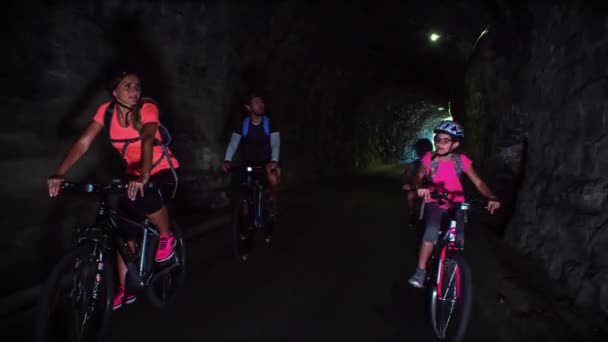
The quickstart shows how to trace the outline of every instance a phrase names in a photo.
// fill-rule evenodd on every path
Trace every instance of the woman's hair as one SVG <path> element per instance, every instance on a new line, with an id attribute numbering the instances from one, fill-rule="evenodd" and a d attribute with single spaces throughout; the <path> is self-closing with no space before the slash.
<path id="1" fill-rule="evenodd" d="M 136 130 L 141 131 L 143 125 L 141 117 L 141 109 L 145 103 L 152 103 L 158 107 L 158 103 L 156 101 L 149 97 L 142 97 L 144 98 L 140 98 L 140 100 L 136 106 L 133 109 L 131 117 L 131 122 L 133 126 Z"/>
<path id="2" fill-rule="evenodd" d="M 154 103 L 158 108 L 158 103 L 150 97 L 141 97 L 138 103 L 132 108 L 131 113 L 130 120 L 132 125 L 135 129 L 139 131 L 142 129 L 143 125 L 141 117 L 141 109 L 145 103 Z M 114 90 L 127 75 L 133 75 L 141 79 L 141 78 L 136 72 L 132 71 L 121 71 L 118 75 L 111 79 L 108 85 L 110 92 Z"/>
<path id="3" fill-rule="evenodd" d="M 125 70 L 125 71 L 116 72 L 113 76 L 111 76 L 108 82 L 107 87 L 109 92 L 111 93 L 120 83 L 127 75 L 134 75 L 138 77 L 139 79 L 139 75 L 135 72 L 133 71 L 129 71 Z"/>

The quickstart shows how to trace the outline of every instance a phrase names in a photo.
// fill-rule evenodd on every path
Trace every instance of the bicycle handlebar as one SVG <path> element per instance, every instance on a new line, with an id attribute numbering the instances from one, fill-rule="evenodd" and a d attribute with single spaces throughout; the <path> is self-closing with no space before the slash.
<path id="1" fill-rule="evenodd" d="M 263 165 L 243 165 L 245 166 L 240 166 L 230 167 L 229 172 L 233 172 L 242 171 L 251 172 L 255 170 L 265 169 L 265 166 Z"/>
<path id="2" fill-rule="evenodd" d="M 453 205 L 459 203 L 451 199 L 448 195 L 456 195 L 462 193 L 452 193 L 445 191 L 441 192 L 437 191 L 432 191 L 430 197 L 436 200 L 448 202 L 448 204 Z M 479 199 L 475 199 L 464 202 L 470 205 L 469 206 L 481 209 L 487 209 L 488 201 Z"/>
<path id="3" fill-rule="evenodd" d="M 71 192 L 92 193 L 116 193 L 124 191 L 128 189 L 129 182 L 121 179 L 117 179 L 108 184 L 84 183 L 77 183 L 65 180 L 62 183 L 60 188 L 61 192 L 67 191 Z M 144 188 L 150 188 L 154 187 L 153 182 L 149 182 L 144 185 Z"/>

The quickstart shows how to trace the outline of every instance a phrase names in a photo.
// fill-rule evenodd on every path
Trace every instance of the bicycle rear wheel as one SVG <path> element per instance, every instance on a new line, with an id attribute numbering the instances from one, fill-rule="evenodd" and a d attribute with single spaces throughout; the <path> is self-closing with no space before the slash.
<path id="1" fill-rule="evenodd" d="M 147 294 L 152 304 L 158 307 L 164 307 L 171 303 L 178 291 L 184 283 L 186 276 L 187 265 L 186 260 L 186 249 L 184 241 L 184 237 L 181 228 L 173 221 L 170 227 L 174 235 L 175 241 L 174 252 L 174 256 L 165 267 L 165 273 L 162 268 L 157 276 L 147 288 Z"/>
<path id="2" fill-rule="evenodd" d="M 65 341 L 73 342 L 88 341 L 101 341 L 107 329 L 112 311 L 115 282 L 113 262 L 114 259 L 103 253 L 100 245 L 84 245 L 76 248 L 61 258 L 52 271 L 41 293 L 37 314 L 37 338 L 38 342 Z"/>
<path id="3" fill-rule="evenodd" d="M 463 257 L 457 254 L 448 252 L 445 246 L 436 263 L 435 278 L 430 283 L 429 295 L 430 317 L 434 333 L 437 339 L 451 341 L 461 341 L 465 334 L 469 319 L 471 314 L 472 302 L 472 279 L 469 265 Z"/>
<path id="4" fill-rule="evenodd" d="M 243 215 L 243 203 L 239 202 L 234 209 L 232 219 L 232 248 L 234 257 L 240 261 L 247 261 L 249 253 L 251 249 L 253 234 L 251 219 L 250 219 L 252 212 L 251 205 L 248 209 L 248 215 Z"/>
<path id="5" fill-rule="evenodd" d="M 263 229 L 263 233 L 264 243 L 269 245 L 272 241 L 273 236 L 276 230 L 277 224 L 277 216 L 268 216 L 265 222 Z"/>

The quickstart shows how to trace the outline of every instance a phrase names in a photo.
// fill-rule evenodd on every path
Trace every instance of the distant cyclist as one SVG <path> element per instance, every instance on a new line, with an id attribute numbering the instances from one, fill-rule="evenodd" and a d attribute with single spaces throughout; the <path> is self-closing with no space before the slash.
<path id="1" fill-rule="evenodd" d="M 418 196 L 415 187 L 415 182 L 416 175 L 420 167 L 422 157 L 427 153 L 432 152 L 433 146 L 430 140 L 425 138 L 416 140 L 413 147 L 418 158 L 407 164 L 406 168 L 403 174 L 403 190 L 407 192 L 407 196 L 408 212 L 410 216 L 410 223 L 413 223 L 417 214 L 415 208 L 416 207 L 415 202 Z"/>
<path id="2" fill-rule="evenodd" d="M 278 187 L 280 179 L 279 159 L 280 147 L 280 134 L 275 121 L 265 114 L 265 105 L 261 96 L 254 93 L 247 96 L 245 100 L 244 107 L 248 114 L 235 129 L 232 134 L 225 153 L 224 161 L 220 168 L 222 172 L 229 172 L 232 160 L 239 145 L 243 145 L 241 149 L 243 160 L 246 164 L 264 166 L 270 192 L 270 199 L 269 208 L 271 217 L 276 215 L 277 206 L 276 202 Z"/>
<path id="3" fill-rule="evenodd" d="M 436 149 L 435 153 L 427 153 L 423 156 L 421 165 L 416 176 L 417 194 L 426 202 L 424 215 L 425 229 L 420 249 L 418 264 L 415 273 L 409 280 L 410 285 L 419 288 L 423 286 L 426 273 L 426 264 L 434 245 L 437 241 L 441 222 L 448 209 L 448 205 L 441 205 L 429 195 L 432 191 L 447 192 L 450 200 L 457 202 L 465 202 L 463 188 L 460 179 L 461 172 L 466 174 L 480 193 L 488 199 L 488 209 L 492 214 L 502 204 L 473 169 L 472 162 L 466 155 L 455 152 L 464 138 L 464 131 L 460 124 L 453 121 L 442 121 L 434 130 L 434 141 Z M 429 181 L 428 187 L 423 187 L 423 182 L 425 178 Z"/>

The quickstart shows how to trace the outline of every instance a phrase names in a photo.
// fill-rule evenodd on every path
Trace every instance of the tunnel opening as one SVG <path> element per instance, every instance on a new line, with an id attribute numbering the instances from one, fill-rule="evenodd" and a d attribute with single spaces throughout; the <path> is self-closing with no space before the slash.
<path id="1" fill-rule="evenodd" d="M 354 136 L 356 140 L 355 155 L 355 167 L 362 169 L 387 164 L 406 164 L 417 158 L 413 149 L 415 141 L 422 138 L 426 138 L 433 141 L 433 130 L 441 120 L 453 120 L 450 111 L 450 103 L 442 104 L 440 99 L 419 89 L 395 87 L 383 89 L 372 95 L 365 96 L 357 107 L 355 114 L 357 126 Z"/>

